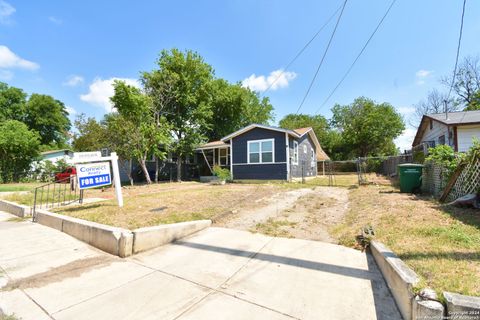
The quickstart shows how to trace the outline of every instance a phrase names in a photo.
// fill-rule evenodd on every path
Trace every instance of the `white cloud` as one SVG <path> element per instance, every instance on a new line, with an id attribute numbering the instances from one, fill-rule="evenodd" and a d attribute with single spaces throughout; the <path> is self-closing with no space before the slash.
<path id="1" fill-rule="evenodd" d="M 425 84 L 425 80 L 432 75 L 433 71 L 429 70 L 421 69 L 415 73 L 416 80 L 416 84 L 418 85 L 422 85 Z"/>
<path id="2" fill-rule="evenodd" d="M 284 71 L 281 69 L 272 71 L 268 77 L 266 77 L 263 75 L 257 76 L 254 74 L 247 78 L 242 81 L 242 86 L 250 88 L 252 90 L 261 92 L 265 91 L 270 87 L 271 90 L 276 90 L 280 88 L 288 87 L 290 81 L 296 78 L 297 74 L 293 72 Z"/>
<path id="3" fill-rule="evenodd" d="M 31 70 L 35 70 L 39 68 L 39 66 L 37 63 L 23 59 L 14 53 L 7 47 L 3 45 L 0 45 L 0 68 L 7 69 L 13 68 L 17 68 Z"/>
<path id="4" fill-rule="evenodd" d="M 0 68 L 0 80 L 7 81 L 12 79 L 14 74 L 12 74 L 14 73 L 8 70 L 1 70 Z"/>
<path id="5" fill-rule="evenodd" d="M 48 20 L 53 23 L 57 25 L 60 25 L 64 22 L 62 20 L 56 17 L 52 16 L 51 16 L 47 18 L 49 19 Z"/>
<path id="6" fill-rule="evenodd" d="M 95 106 L 102 107 L 108 112 L 112 112 L 112 105 L 110 99 L 114 94 L 113 84 L 115 80 L 119 80 L 124 81 L 129 85 L 137 87 L 141 87 L 139 83 L 136 79 L 126 78 L 117 78 L 113 77 L 113 78 L 102 80 L 101 78 L 97 78 L 90 84 L 89 88 L 89 92 L 80 96 L 81 100 Z"/>
<path id="7" fill-rule="evenodd" d="M 414 113 L 415 112 L 415 108 L 413 107 L 398 107 L 397 110 L 399 113 L 405 116 L 408 116 Z"/>
<path id="8" fill-rule="evenodd" d="M 74 108 L 70 106 L 66 106 L 65 108 L 67 112 L 68 112 L 70 116 L 76 115 L 77 113 L 77 112 Z"/>
<path id="9" fill-rule="evenodd" d="M 414 128 L 408 127 L 402 133 L 399 137 L 394 140 L 396 141 L 394 141 L 396 145 L 400 150 L 402 153 L 404 150 L 408 150 L 411 149 L 414 137 L 415 137 L 416 131 Z"/>
<path id="10" fill-rule="evenodd" d="M 63 84 L 65 86 L 75 87 L 76 86 L 84 83 L 84 78 L 78 75 L 70 75 Z"/>
<path id="11" fill-rule="evenodd" d="M 11 16 L 15 13 L 16 9 L 11 5 L 5 1 L 1 0 L 0 1 L 0 24 L 4 24 L 7 25 L 12 23 L 12 21 Z"/>

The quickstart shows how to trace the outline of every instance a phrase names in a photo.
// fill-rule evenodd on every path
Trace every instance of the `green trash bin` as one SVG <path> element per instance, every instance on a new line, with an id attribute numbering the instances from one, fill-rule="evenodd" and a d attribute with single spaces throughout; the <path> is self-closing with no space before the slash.
<path id="1" fill-rule="evenodd" d="M 410 163 L 406 163 L 398 165 L 399 178 L 400 182 L 400 192 L 405 193 L 415 193 L 420 191 L 422 182 L 422 175 L 423 165 Z"/>

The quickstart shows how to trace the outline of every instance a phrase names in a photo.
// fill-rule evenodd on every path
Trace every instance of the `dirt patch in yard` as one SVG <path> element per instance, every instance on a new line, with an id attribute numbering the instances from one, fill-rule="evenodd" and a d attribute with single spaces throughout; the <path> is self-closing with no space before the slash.
<path id="1" fill-rule="evenodd" d="M 276 195 L 269 199 L 263 199 L 258 205 L 256 209 L 239 210 L 233 214 L 223 217 L 214 223 L 217 225 L 225 227 L 262 233 L 273 236 L 279 236 L 323 241 L 335 243 L 337 241 L 331 237 L 328 232 L 329 227 L 339 222 L 347 211 L 348 207 L 348 190 L 344 188 L 326 187 L 319 187 L 312 189 L 301 189 L 289 191 L 285 193 Z"/>

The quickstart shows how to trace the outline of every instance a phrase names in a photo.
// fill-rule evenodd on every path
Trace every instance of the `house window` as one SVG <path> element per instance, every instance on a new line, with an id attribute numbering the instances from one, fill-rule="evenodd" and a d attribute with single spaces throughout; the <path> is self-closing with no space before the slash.
<path id="1" fill-rule="evenodd" d="M 438 141 L 440 145 L 444 145 L 445 143 L 445 135 L 443 135 L 439 137 Z"/>
<path id="2" fill-rule="evenodd" d="M 227 166 L 229 163 L 229 153 L 227 148 L 222 148 L 224 149 L 219 149 L 219 164 L 222 166 Z"/>
<path id="3" fill-rule="evenodd" d="M 307 152 L 307 145 L 304 144 L 303 147 L 303 151 L 305 155 Z"/>
<path id="4" fill-rule="evenodd" d="M 298 163 L 298 143 L 299 142 L 295 141 L 293 143 L 293 156 L 292 163 L 295 165 L 299 164 Z"/>
<path id="5" fill-rule="evenodd" d="M 311 152 L 311 167 L 314 168 L 315 168 L 316 159 L 314 150 L 312 147 Z"/>
<path id="6" fill-rule="evenodd" d="M 433 122 L 430 118 L 430 130 L 434 129 L 433 128 Z"/>
<path id="7" fill-rule="evenodd" d="M 248 141 L 248 163 L 274 163 L 274 139 L 265 139 L 267 140 L 262 140 Z"/>

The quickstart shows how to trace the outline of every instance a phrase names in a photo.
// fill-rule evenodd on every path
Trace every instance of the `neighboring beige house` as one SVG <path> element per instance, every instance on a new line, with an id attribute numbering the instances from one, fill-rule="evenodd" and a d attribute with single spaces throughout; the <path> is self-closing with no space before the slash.
<path id="1" fill-rule="evenodd" d="M 474 137 L 480 140 L 480 110 L 469 111 L 442 113 L 424 115 L 417 130 L 412 146 L 415 151 L 422 147 L 425 149 L 429 147 L 434 147 L 440 144 L 450 145 L 456 152 L 466 152 L 472 145 L 472 141 Z"/>

